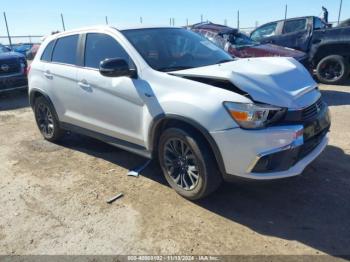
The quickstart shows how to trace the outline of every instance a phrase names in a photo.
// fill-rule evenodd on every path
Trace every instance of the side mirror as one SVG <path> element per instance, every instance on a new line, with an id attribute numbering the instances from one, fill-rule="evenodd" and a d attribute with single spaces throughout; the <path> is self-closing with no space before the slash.
<path id="1" fill-rule="evenodd" d="M 124 59 L 118 58 L 112 58 L 110 59 L 106 59 L 100 63 L 100 67 L 99 70 L 102 75 L 108 77 L 119 77 L 124 76 L 134 78 L 138 75 L 135 69 L 130 69 L 130 68 L 128 64 Z"/>

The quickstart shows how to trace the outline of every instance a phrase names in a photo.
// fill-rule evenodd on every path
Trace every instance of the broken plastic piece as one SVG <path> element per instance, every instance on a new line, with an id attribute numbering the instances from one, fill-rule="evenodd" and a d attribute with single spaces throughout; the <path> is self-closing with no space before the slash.
<path id="1" fill-rule="evenodd" d="M 127 175 L 130 176 L 138 177 L 143 170 L 151 163 L 151 160 L 148 160 L 146 163 L 139 167 L 133 170 L 130 170 Z"/>
<path id="2" fill-rule="evenodd" d="M 123 197 L 123 193 L 119 193 L 119 194 L 108 200 L 107 201 L 108 204 L 111 204 L 118 199 L 122 197 Z"/>

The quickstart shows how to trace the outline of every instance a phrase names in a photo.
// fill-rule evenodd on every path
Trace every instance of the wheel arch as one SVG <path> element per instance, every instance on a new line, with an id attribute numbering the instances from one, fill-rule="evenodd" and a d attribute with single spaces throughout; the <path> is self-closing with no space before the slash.
<path id="1" fill-rule="evenodd" d="M 207 143 L 211 150 L 214 156 L 220 171 L 223 175 L 226 174 L 224 163 L 219 149 L 215 141 L 207 130 L 200 124 L 196 121 L 192 119 L 182 116 L 174 114 L 161 114 L 154 118 L 151 124 L 149 129 L 148 140 L 148 147 L 151 152 L 153 157 L 156 157 L 157 153 L 157 148 L 160 136 L 163 131 L 168 128 L 173 127 L 187 127 L 199 133 L 202 137 Z"/>
<path id="2" fill-rule="evenodd" d="M 35 88 L 32 88 L 29 92 L 29 101 L 30 105 L 34 111 L 34 107 L 35 101 L 38 97 L 44 97 L 48 102 L 52 108 L 53 110 L 53 114 L 55 114 L 55 116 L 59 121 L 58 115 L 55 108 L 53 103 L 49 96 L 43 91 L 39 89 Z"/>
<path id="3" fill-rule="evenodd" d="M 325 44 L 318 46 L 317 51 L 316 49 L 312 57 L 312 62 L 313 60 L 314 65 L 316 65 L 324 58 L 331 55 L 339 55 L 347 58 L 348 62 L 349 61 L 350 53 L 350 44 L 348 43 L 328 43 L 330 44 Z"/>

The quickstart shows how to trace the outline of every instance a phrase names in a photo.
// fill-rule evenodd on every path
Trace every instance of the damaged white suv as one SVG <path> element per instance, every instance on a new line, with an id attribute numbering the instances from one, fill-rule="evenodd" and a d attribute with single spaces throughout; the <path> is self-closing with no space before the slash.
<path id="1" fill-rule="evenodd" d="M 135 28 L 120 30 L 110 27 L 96 27 L 61 33 L 48 37 L 42 45 L 31 66 L 29 77 L 29 88 L 30 100 L 38 126 L 46 140 L 53 141 L 60 139 L 66 130 L 88 135 L 145 157 L 158 159 L 163 172 L 168 182 L 181 196 L 193 200 L 204 197 L 218 188 L 220 182 L 236 176 L 258 180 L 284 178 L 297 175 L 324 150 L 328 141 L 327 134 L 331 125 L 327 105 L 323 102 L 316 84 L 302 65 L 292 58 L 257 58 L 236 60 L 207 40 L 194 33 L 181 28 Z"/>

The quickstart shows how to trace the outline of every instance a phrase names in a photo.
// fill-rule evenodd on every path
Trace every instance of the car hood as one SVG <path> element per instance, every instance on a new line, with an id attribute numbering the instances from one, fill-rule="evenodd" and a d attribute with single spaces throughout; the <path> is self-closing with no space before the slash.
<path id="1" fill-rule="evenodd" d="M 8 52 L 4 53 L 0 53 L 0 59 L 11 59 L 24 58 L 25 56 L 19 53 L 15 52 Z"/>
<path id="2" fill-rule="evenodd" d="M 228 80 L 241 90 L 249 94 L 254 101 L 282 107 L 287 107 L 293 109 L 299 109 L 310 105 L 318 100 L 321 94 L 317 89 L 317 85 L 305 68 L 293 58 L 272 57 L 274 58 L 259 58 L 239 59 L 232 62 L 191 69 L 170 72 L 170 74 L 183 77 L 190 77 L 193 81 L 197 77 L 202 79 L 204 78 L 222 80 Z"/>
<path id="3" fill-rule="evenodd" d="M 297 50 L 279 46 L 271 44 L 262 44 L 260 45 L 252 46 L 244 48 L 246 52 L 252 51 L 253 54 L 255 50 L 256 51 L 263 55 L 261 56 L 271 57 L 275 56 L 282 57 L 292 57 L 296 59 L 299 59 L 306 56 L 307 55 L 303 52 Z"/>

